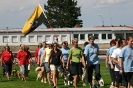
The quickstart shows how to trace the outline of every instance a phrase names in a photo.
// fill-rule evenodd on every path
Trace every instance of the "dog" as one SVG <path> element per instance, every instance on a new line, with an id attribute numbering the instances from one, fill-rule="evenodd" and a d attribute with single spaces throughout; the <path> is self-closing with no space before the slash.
<path id="1" fill-rule="evenodd" d="M 101 78 L 99 81 L 100 86 L 104 86 L 104 80 Z"/>
<path id="2" fill-rule="evenodd" d="M 38 67 L 34 70 L 37 72 L 37 76 L 36 81 L 40 80 L 42 77 L 43 73 L 41 69 L 41 67 Z"/>
<path id="3" fill-rule="evenodd" d="M 98 83 L 99 83 L 100 86 L 104 86 L 104 80 L 101 78 Z M 95 85 L 95 77 L 93 75 L 92 79 L 92 83 L 94 87 Z"/>
<path id="4" fill-rule="evenodd" d="M 11 75 L 14 76 L 15 76 L 20 79 L 21 77 L 21 72 L 15 69 L 14 71 L 13 69 Z"/>

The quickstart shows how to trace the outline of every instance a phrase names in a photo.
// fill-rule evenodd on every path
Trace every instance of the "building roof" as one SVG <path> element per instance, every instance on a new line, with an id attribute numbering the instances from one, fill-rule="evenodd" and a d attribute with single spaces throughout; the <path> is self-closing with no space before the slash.
<path id="1" fill-rule="evenodd" d="M 122 26 L 123 27 L 117 26 L 112 26 L 114 27 L 110 26 L 103 26 L 105 27 L 99 26 L 94 26 L 96 27 L 82 28 L 43 28 L 45 29 L 41 28 L 38 28 L 33 31 L 36 32 L 53 32 L 51 31 L 60 32 L 72 32 L 77 31 L 75 32 L 80 31 L 78 32 L 83 31 L 132 31 L 133 30 L 133 26 L 124 26 L 126 27 Z M 22 29 L 20 28 L 10 28 L 9 30 L 8 28 L 8 33 L 17 32 L 21 32 Z M 7 29 L 0 29 L 0 33 L 6 33 L 7 31 Z"/>

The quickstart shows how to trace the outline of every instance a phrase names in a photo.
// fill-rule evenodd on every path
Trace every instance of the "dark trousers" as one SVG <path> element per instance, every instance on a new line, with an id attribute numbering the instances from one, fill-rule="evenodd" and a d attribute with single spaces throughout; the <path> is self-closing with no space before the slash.
<path id="1" fill-rule="evenodd" d="M 96 80 L 100 80 L 101 76 L 100 71 L 100 64 L 95 64 L 97 65 L 91 65 L 87 67 L 88 78 L 88 82 L 91 83 L 92 83 L 93 68 L 95 71 L 95 78 Z"/>
<path id="2" fill-rule="evenodd" d="M 109 68 L 109 70 L 112 82 L 113 82 L 113 86 L 114 86 L 115 78 L 114 69 L 111 69 L 110 64 L 109 65 L 110 70 Z M 115 64 L 112 65 L 115 67 Z"/>

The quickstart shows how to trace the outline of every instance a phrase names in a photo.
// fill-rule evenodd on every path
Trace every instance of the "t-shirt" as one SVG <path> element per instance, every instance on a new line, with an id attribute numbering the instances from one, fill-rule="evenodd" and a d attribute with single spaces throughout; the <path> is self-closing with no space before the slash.
<path id="1" fill-rule="evenodd" d="M 17 55 L 18 60 L 19 58 L 20 64 L 21 65 L 26 65 L 24 64 L 28 65 L 29 64 L 29 60 L 30 56 L 28 52 L 26 51 L 19 51 Z"/>
<path id="2" fill-rule="evenodd" d="M 44 53 L 45 48 L 43 47 L 39 50 L 38 54 L 40 57 L 40 61 L 42 61 L 42 57 Z M 45 61 L 45 56 L 44 59 Z"/>
<path id="3" fill-rule="evenodd" d="M 68 58 L 68 56 L 69 48 L 61 48 L 60 50 L 62 51 L 63 59 L 64 57 L 64 62 L 67 62 Z"/>
<path id="4" fill-rule="evenodd" d="M 99 52 L 99 48 L 97 44 L 96 45 L 95 43 L 93 48 L 89 43 L 85 48 L 84 52 L 85 56 L 86 54 L 88 58 L 87 59 L 88 64 L 92 65 L 99 64 L 99 60 L 98 55 L 93 52 Z"/>
<path id="5" fill-rule="evenodd" d="M 123 47 L 120 53 L 119 57 L 122 58 L 123 64 L 123 68 L 124 72 L 133 72 L 133 47 L 130 47 L 126 46 L 124 47 Z"/>
<path id="6" fill-rule="evenodd" d="M 45 51 L 46 55 L 45 56 L 45 62 L 48 62 L 50 55 L 50 53 L 52 49 L 46 48 Z"/>
<path id="7" fill-rule="evenodd" d="M 72 62 L 76 62 L 77 63 L 81 62 L 81 58 L 82 58 L 81 54 L 83 54 L 82 50 L 79 46 L 76 50 L 74 47 L 72 47 L 69 52 L 68 54 L 71 55 L 72 58 L 71 59 Z"/>
<path id="8" fill-rule="evenodd" d="M 5 51 L 7 50 L 3 51 L 1 56 L 3 59 L 3 61 L 8 61 L 10 65 L 11 64 L 12 64 L 13 55 L 11 51 Z"/>
<path id="9" fill-rule="evenodd" d="M 113 58 L 119 61 L 119 57 L 121 50 L 122 49 L 118 48 L 114 50 L 111 56 Z M 120 67 L 118 64 L 115 64 L 115 68 L 114 71 L 119 71 Z"/>

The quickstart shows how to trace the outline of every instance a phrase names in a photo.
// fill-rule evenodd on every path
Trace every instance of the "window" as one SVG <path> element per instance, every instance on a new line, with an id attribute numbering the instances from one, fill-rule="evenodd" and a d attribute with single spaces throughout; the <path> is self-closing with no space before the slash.
<path id="1" fill-rule="evenodd" d="M 51 36 L 50 35 L 46 35 L 45 38 L 45 40 L 46 42 L 51 40 Z"/>
<path id="2" fill-rule="evenodd" d="M 74 38 L 77 38 L 78 39 L 79 34 L 74 34 Z"/>
<path id="3" fill-rule="evenodd" d="M 29 42 L 32 42 L 30 43 L 35 42 L 35 40 L 34 36 L 29 36 Z"/>
<path id="4" fill-rule="evenodd" d="M 100 39 L 98 38 L 99 36 L 99 34 L 94 34 L 94 38 L 96 39 Z"/>
<path id="5" fill-rule="evenodd" d="M 124 36 L 124 33 L 117 33 L 115 34 L 116 38 L 121 38 L 121 40 Z"/>
<path id="6" fill-rule="evenodd" d="M 108 34 L 108 39 L 112 39 L 112 34 Z"/>
<path id="7" fill-rule="evenodd" d="M 106 39 L 106 34 L 102 34 L 102 38 L 103 40 Z"/>
<path id="8" fill-rule="evenodd" d="M 8 43 L 9 41 L 9 36 L 3 36 L 3 43 Z"/>
<path id="9" fill-rule="evenodd" d="M 20 42 L 23 42 L 21 43 L 26 42 L 26 37 L 24 36 L 20 36 Z"/>
<path id="10" fill-rule="evenodd" d="M 133 33 L 126 33 L 126 38 L 130 37 L 128 36 L 133 36 Z"/>
<path id="11" fill-rule="evenodd" d="M 37 36 L 37 42 L 42 42 L 43 41 L 43 37 L 41 36 Z"/>
<path id="12" fill-rule="evenodd" d="M 57 37 L 59 42 L 59 35 L 54 35 L 53 41 L 56 42 L 56 39 Z"/>
<path id="13" fill-rule="evenodd" d="M 67 36 L 66 35 L 62 35 L 61 37 L 61 41 L 67 41 Z"/>
<path id="14" fill-rule="evenodd" d="M 85 40 L 85 34 L 80 34 L 80 40 Z"/>
<path id="15" fill-rule="evenodd" d="M 18 41 L 18 37 L 16 36 L 12 36 L 12 43 L 17 43 Z"/>

